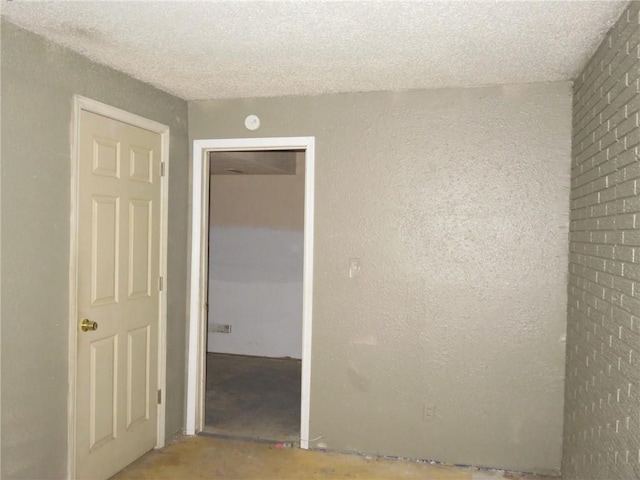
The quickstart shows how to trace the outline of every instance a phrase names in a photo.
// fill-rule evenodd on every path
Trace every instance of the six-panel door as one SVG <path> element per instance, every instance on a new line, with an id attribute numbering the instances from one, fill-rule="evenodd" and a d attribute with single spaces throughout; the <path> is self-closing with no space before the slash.
<path id="1" fill-rule="evenodd" d="M 161 139 L 159 134 L 82 110 L 80 122 L 79 154 L 77 291 L 78 297 L 77 371 L 76 380 L 76 473 L 78 478 L 107 478 L 155 446 L 157 430 L 157 393 L 160 241 L 160 165 Z M 80 325 L 84 318 L 97 323 L 97 330 L 82 331 Z"/>

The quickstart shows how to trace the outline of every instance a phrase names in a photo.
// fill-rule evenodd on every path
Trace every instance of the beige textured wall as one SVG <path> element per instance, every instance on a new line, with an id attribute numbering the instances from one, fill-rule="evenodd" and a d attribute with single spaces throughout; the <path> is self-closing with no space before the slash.
<path id="1" fill-rule="evenodd" d="M 70 127 L 73 94 L 80 94 L 169 125 L 171 129 L 169 209 L 168 279 L 167 435 L 183 427 L 185 364 L 188 164 L 187 125 L 187 107 L 185 102 L 21 30 L 3 20 L 1 29 L 2 107 L 2 282 L 1 320 L 2 324 L 2 416 L 2 469 L 0 476 L 5 479 L 22 478 L 28 479 L 65 478 L 67 466 L 68 308 L 70 193 Z"/>
<path id="2" fill-rule="evenodd" d="M 315 135 L 316 141 L 315 259 L 311 420 L 312 446 L 539 472 L 558 472 L 561 460 L 566 310 L 566 287 L 571 121 L 571 86 L 570 82 L 484 88 L 372 93 L 191 102 L 188 107 L 191 139 Z M 256 133 L 245 130 L 242 123 L 248 114 L 258 114 L 262 125 Z M 362 276 L 349 280 L 348 268 L 350 257 L 361 258 Z"/>
<path id="3" fill-rule="evenodd" d="M 573 148 L 571 206 L 570 262 L 563 476 L 567 479 L 640 479 L 640 310 L 640 161 L 638 155 L 640 144 L 640 74 L 638 47 L 640 41 L 639 2 L 633 2 L 595 53 L 574 85 Z"/>

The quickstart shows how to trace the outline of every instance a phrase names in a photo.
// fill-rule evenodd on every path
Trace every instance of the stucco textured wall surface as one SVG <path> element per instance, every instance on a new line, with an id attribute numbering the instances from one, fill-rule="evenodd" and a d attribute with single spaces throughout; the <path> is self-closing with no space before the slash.
<path id="1" fill-rule="evenodd" d="M 571 203 L 570 261 L 563 477 L 567 479 L 640 479 L 640 300 L 640 161 L 638 155 L 640 144 L 640 47 L 639 2 L 632 2 L 591 59 L 574 85 L 573 148 Z"/>
<path id="2" fill-rule="evenodd" d="M 311 404 L 311 439 L 311 446 L 557 474 L 561 462 L 566 318 L 571 118 L 571 86 L 570 82 L 468 89 L 451 89 L 189 102 L 189 122 L 191 139 L 284 136 L 316 136 L 315 264 Z M 263 124 L 257 132 L 249 132 L 242 125 L 247 114 L 258 114 Z M 349 279 L 349 258 L 361 258 L 362 275 Z"/>
<path id="3" fill-rule="evenodd" d="M 79 55 L 11 25 L 3 19 L 1 27 L 2 111 L 2 303 L 1 307 L 2 335 L 2 462 L 0 476 L 5 479 L 22 478 L 26 479 L 67 478 L 67 423 L 69 310 L 70 182 L 71 151 L 70 147 L 73 94 L 80 94 L 165 124 L 171 128 L 167 294 L 168 298 L 167 433 L 172 434 L 183 427 L 185 356 L 187 206 L 188 184 L 187 106 L 185 102 L 111 69 L 96 64 Z"/>

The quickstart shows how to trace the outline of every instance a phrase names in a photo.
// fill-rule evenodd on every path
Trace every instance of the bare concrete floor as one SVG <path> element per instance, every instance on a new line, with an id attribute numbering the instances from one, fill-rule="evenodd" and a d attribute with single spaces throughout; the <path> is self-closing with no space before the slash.
<path id="1" fill-rule="evenodd" d="M 433 480 L 492 480 L 496 479 L 529 480 L 545 478 L 527 475 L 517 475 L 501 472 L 414 462 L 406 460 L 398 460 L 295 449 L 279 449 L 270 444 L 231 440 L 201 436 L 179 438 L 172 445 L 160 450 L 152 451 L 116 475 L 111 480 L 153 479 L 158 480 L 172 479 L 189 480 L 201 479 L 230 480 L 299 480 L 340 479 L 363 480 L 385 480 L 408 479 Z"/>
<path id="2" fill-rule="evenodd" d="M 215 434 L 240 438 L 279 441 L 299 441 L 300 434 L 301 362 L 295 359 L 279 359 L 207 353 L 207 371 L 205 432 Z"/>
<path id="3" fill-rule="evenodd" d="M 529 480 L 545 478 L 501 472 L 372 457 L 276 447 L 275 443 L 269 443 L 205 436 L 179 437 L 164 449 L 150 452 L 115 476 L 111 480 L 156 479 L 194 480 L 199 479 L 226 480 L 307 480 L 333 479 L 376 480 L 416 479 L 427 480 L 491 480 L 498 479 Z M 244 437 L 282 441 L 298 441 L 300 414 L 300 362 L 295 360 L 268 359 L 227 355 L 207 354 L 206 432 L 229 437 Z"/>

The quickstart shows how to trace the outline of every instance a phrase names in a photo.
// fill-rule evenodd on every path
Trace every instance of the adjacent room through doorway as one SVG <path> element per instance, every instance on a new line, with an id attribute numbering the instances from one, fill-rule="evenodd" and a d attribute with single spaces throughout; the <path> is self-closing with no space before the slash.
<path id="1" fill-rule="evenodd" d="M 300 438 L 304 226 L 305 152 L 297 150 L 210 152 L 208 298 L 206 380 L 204 433 L 261 440 L 297 442 Z"/>

